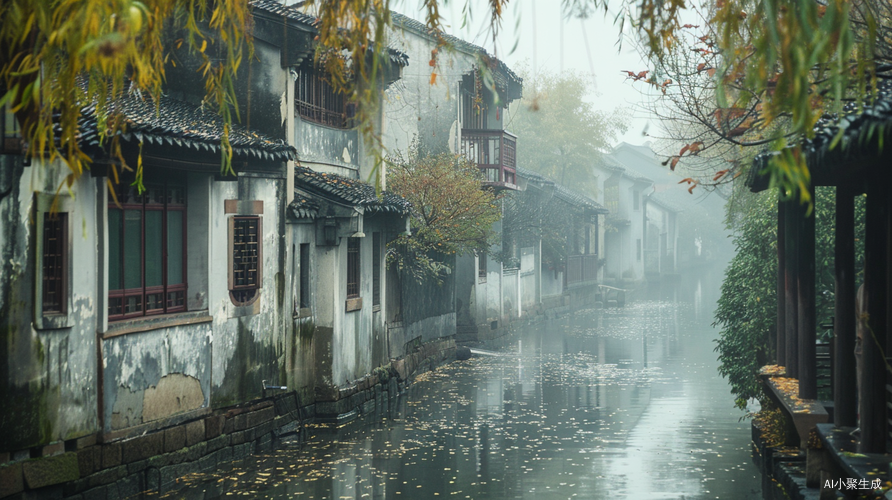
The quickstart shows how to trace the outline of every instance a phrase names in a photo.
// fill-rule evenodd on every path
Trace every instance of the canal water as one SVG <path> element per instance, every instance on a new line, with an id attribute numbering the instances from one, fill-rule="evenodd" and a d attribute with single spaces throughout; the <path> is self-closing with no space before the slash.
<path id="1" fill-rule="evenodd" d="M 420 377 L 386 414 L 369 415 L 343 426 L 309 426 L 303 443 L 279 443 L 276 450 L 239 462 L 231 473 L 187 476 L 171 498 L 216 498 L 225 496 L 313 499 L 615 499 L 762 499 L 761 475 L 751 461 L 749 420 L 741 420 L 725 380 L 718 375 L 713 341 L 718 332 L 710 326 L 715 296 L 695 280 L 685 293 L 674 290 L 615 309 L 582 311 L 519 329 L 496 354 L 458 361 Z"/>

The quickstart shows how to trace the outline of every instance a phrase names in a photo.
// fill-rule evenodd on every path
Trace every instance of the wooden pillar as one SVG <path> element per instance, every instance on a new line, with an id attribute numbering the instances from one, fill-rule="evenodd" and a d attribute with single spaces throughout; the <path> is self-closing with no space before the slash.
<path id="1" fill-rule="evenodd" d="M 834 424 L 839 427 L 853 427 L 857 426 L 856 370 L 854 354 L 856 333 L 856 315 L 855 306 L 856 294 L 854 276 L 855 251 L 854 216 L 854 195 L 850 186 L 842 185 L 836 188 L 835 219 L 835 292 L 833 382 L 834 408 Z"/>
<path id="2" fill-rule="evenodd" d="M 786 303 L 785 296 L 785 264 L 786 260 L 785 249 L 786 204 L 783 200 L 778 200 L 778 206 L 777 229 L 777 255 L 778 255 L 776 299 L 777 303 L 777 323 L 775 336 L 776 348 L 776 363 L 781 366 L 786 366 L 785 346 L 785 307 Z"/>
<path id="3" fill-rule="evenodd" d="M 798 378 L 798 307 L 797 303 L 798 269 L 798 230 L 799 224 L 798 193 L 792 198 L 784 202 L 788 205 L 785 210 L 785 275 L 784 279 L 785 313 L 785 351 L 787 376 Z"/>
<path id="4" fill-rule="evenodd" d="M 807 206 L 800 204 L 800 222 L 798 244 L 799 259 L 798 266 L 799 271 L 797 292 L 798 296 L 798 318 L 799 366 L 798 370 L 799 386 L 799 399 L 817 399 L 816 344 L 815 270 L 815 210 L 808 211 Z M 814 187 L 810 186 L 811 199 L 817 202 Z"/>
<path id="5" fill-rule="evenodd" d="M 859 451 L 863 453 L 880 453 L 885 451 L 886 438 L 885 433 L 885 386 L 886 376 L 882 350 L 886 329 L 887 260 L 888 255 L 887 238 L 886 234 L 889 212 L 886 188 L 882 183 L 876 182 L 868 184 L 865 253 L 865 287 L 868 318 L 862 341 L 862 369 L 860 393 L 860 420 L 861 435 Z"/>

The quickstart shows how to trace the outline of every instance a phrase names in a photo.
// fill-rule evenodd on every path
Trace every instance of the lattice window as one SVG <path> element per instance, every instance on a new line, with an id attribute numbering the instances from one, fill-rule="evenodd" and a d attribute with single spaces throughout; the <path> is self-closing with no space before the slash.
<path id="1" fill-rule="evenodd" d="M 47 313 L 65 314 L 67 301 L 67 255 L 68 251 L 67 238 L 67 231 L 68 213 L 56 213 L 44 212 L 42 260 L 42 312 Z"/>
<path id="2" fill-rule="evenodd" d="M 146 190 L 142 193 L 125 181 L 119 183 L 116 193 L 117 202 L 111 199 L 108 208 L 108 233 L 109 257 L 108 280 L 109 293 L 108 316 L 111 321 L 132 317 L 181 311 L 186 310 L 186 210 L 185 183 L 172 175 L 170 180 L 158 183 L 146 182 Z"/>
<path id="3" fill-rule="evenodd" d="M 238 216 L 230 218 L 230 244 L 229 253 L 230 259 L 229 288 L 234 302 L 240 305 L 251 301 L 256 295 L 257 290 L 261 288 L 262 276 L 262 219 L 257 216 Z"/>
<path id="4" fill-rule="evenodd" d="M 347 255 L 347 298 L 358 298 L 360 295 L 360 238 L 348 238 Z"/>

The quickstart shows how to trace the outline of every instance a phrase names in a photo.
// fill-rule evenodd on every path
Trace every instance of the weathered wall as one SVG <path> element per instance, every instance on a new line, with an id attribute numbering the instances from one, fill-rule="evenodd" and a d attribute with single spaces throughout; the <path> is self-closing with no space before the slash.
<path id="1" fill-rule="evenodd" d="M 386 220 L 373 216 L 365 218 L 363 226 L 364 237 L 360 238 L 360 288 L 361 308 L 347 311 L 348 301 L 346 287 L 348 237 L 341 237 L 338 246 L 314 246 L 316 276 L 314 283 L 315 317 L 316 327 L 314 335 L 317 391 L 324 398 L 334 398 L 334 389 L 347 386 L 370 373 L 377 367 L 387 362 L 389 355 L 386 330 L 384 326 L 385 294 L 382 278 L 381 307 L 373 306 L 372 249 L 374 232 L 383 232 L 387 229 Z"/>
<path id="2" fill-rule="evenodd" d="M 214 318 L 214 337 L 211 343 L 213 361 L 211 391 L 211 404 L 216 407 L 259 398 L 262 394 L 262 381 L 275 385 L 284 385 L 285 349 L 281 311 L 284 305 L 285 283 L 284 277 L 285 259 L 283 248 L 282 210 L 284 195 L 284 179 L 240 176 L 237 183 L 215 183 L 211 191 L 210 267 L 212 271 L 227 268 L 228 217 L 224 213 L 224 200 L 231 199 L 263 201 L 263 281 L 259 297 L 253 306 L 235 306 L 229 298 L 226 272 L 213 272 L 209 280 L 209 312 Z"/>
<path id="3" fill-rule="evenodd" d="M 563 294 L 563 271 L 556 271 L 547 269 L 542 272 L 542 298 L 553 296 L 557 296 Z"/>
<path id="4" fill-rule="evenodd" d="M 262 380 L 272 385 L 285 385 L 285 345 L 283 319 L 277 312 L 284 310 L 285 289 L 281 215 L 283 179 L 242 175 L 237 182 L 209 182 L 208 177 L 190 179 L 187 215 L 189 242 L 207 241 L 206 247 L 188 248 L 189 277 L 197 279 L 199 283 L 189 283 L 191 311 L 177 317 L 188 324 L 155 327 L 150 317 L 114 322 L 102 341 L 104 396 L 104 428 L 105 432 L 118 431 L 201 408 L 226 406 L 262 397 Z M 237 306 L 232 303 L 228 289 L 228 218 L 251 213 L 227 214 L 224 209 L 224 200 L 263 200 L 262 229 L 263 280 L 259 296 L 251 306 Z M 129 326 L 137 330 L 120 334 L 121 329 Z"/>
<path id="5" fill-rule="evenodd" d="M 363 160 L 361 156 L 360 139 L 356 129 L 338 129 L 318 124 L 295 116 L 295 140 L 294 145 L 298 150 L 303 165 L 318 171 L 328 171 L 349 177 L 355 178 Z"/>
<path id="6" fill-rule="evenodd" d="M 403 337 L 395 346 L 399 355 L 405 354 L 403 349 L 408 342 L 418 341 L 426 342 L 454 335 L 456 328 L 456 274 L 452 272 L 448 274 L 441 274 L 439 283 L 430 279 L 419 284 L 412 276 L 406 274 L 400 277 L 402 303 L 401 308 L 403 312 L 402 321 L 404 330 Z M 434 257 L 447 264 L 452 269 L 456 268 L 457 260 L 453 255 L 438 255 Z"/>
<path id="7" fill-rule="evenodd" d="M 275 139 L 285 139 L 284 116 L 287 107 L 285 101 L 286 85 L 291 84 L 287 73 L 281 66 L 279 48 L 262 39 L 254 38 L 254 57 L 247 58 L 248 64 L 240 68 L 236 82 L 236 95 L 240 96 L 238 101 L 240 110 L 241 123 L 251 129 Z"/>
<path id="8" fill-rule="evenodd" d="M 385 92 L 383 140 L 384 146 L 390 151 L 406 152 L 416 136 L 422 147 L 431 152 L 458 151 L 462 125 L 459 121 L 459 85 L 463 75 L 470 73 L 476 60 L 474 56 L 458 51 L 440 50 L 438 57 L 437 80 L 432 86 L 430 75 L 432 68 L 427 64 L 431 59 L 431 51 L 437 47 L 434 41 L 411 32 L 394 29 L 390 36 L 390 45 L 409 55 L 410 66 L 404 70 L 402 78 Z"/>
<path id="9" fill-rule="evenodd" d="M 9 162 L 1 168 L 15 170 L 15 174 L 7 177 L 9 191 L 0 201 L 0 350 L 0 393 L 4 402 L 0 410 L 0 450 L 16 450 L 60 440 L 76 438 L 98 430 L 97 400 L 96 323 L 95 285 L 96 249 L 96 193 L 101 181 L 85 175 L 72 185 L 70 191 L 62 189 L 57 199 L 59 210 L 68 212 L 69 294 L 68 311 L 53 324 L 37 330 L 34 322 L 37 280 L 35 276 L 41 265 L 36 249 L 37 239 L 35 224 L 48 209 L 69 170 L 61 164 L 43 166 L 36 161 L 34 166 L 16 170 Z M 0 155 L 0 161 L 10 162 L 11 157 Z"/>
<path id="10" fill-rule="evenodd" d="M 487 254 L 487 276 L 485 280 L 477 279 L 474 288 L 476 311 L 475 322 L 479 325 L 489 325 L 502 319 L 502 265 L 500 263 Z"/>
<path id="11" fill-rule="evenodd" d="M 303 310 L 300 309 L 298 301 L 300 296 L 300 271 L 299 253 L 301 244 L 308 244 L 309 256 L 308 260 L 310 277 L 317 275 L 316 262 L 312 257 L 315 253 L 315 223 L 310 223 L 288 224 L 292 239 L 292 245 L 289 251 L 288 273 L 290 277 L 290 293 L 286 293 L 286 307 L 283 313 L 286 319 L 291 318 L 290 328 L 286 328 L 285 346 L 286 350 L 286 380 L 281 383 L 297 391 L 302 401 L 312 401 L 316 383 L 315 356 L 316 328 L 316 318 L 315 313 L 317 301 L 315 290 L 315 281 L 310 279 L 309 293 L 310 307 Z"/>
<path id="12" fill-rule="evenodd" d="M 533 247 L 525 247 L 521 249 L 520 270 L 521 307 L 523 314 L 536 307 L 540 300 L 539 293 L 539 285 L 541 273 L 541 257 L 539 251 L 539 246 Z"/>
<path id="13" fill-rule="evenodd" d="M 637 185 L 625 176 L 619 179 L 619 200 L 620 210 L 628 216 L 629 223 L 619 225 L 610 222 L 610 215 L 607 222 L 613 226 L 606 229 L 604 235 L 604 241 L 606 262 L 605 267 L 605 278 L 612 280 L 622 279 L 627 281 L 644 279 L 644 257 L 642 252 L 642 260 L 637 259 L 637 240 L 641 239 L 644 246 L 643 227 L 643 212 L 640 207 L 644 205 L 643 196 L 640 192 L 643 187 L 642 183 Z M 632 201 L 634 189 L 639 191 L 640 200 L 639 209 L 634 211 Z"/>
<path id="14" fill-rule="evenodd" d="M 105 432 L 116 431 L 159 420 L 180 413 L 205 407 L 209 405 L 211 358 L 209 340 L 212 336 L 211 323 L 167 328 L 118 336 L 102 341 L 105 403 L 104 412 Z"/>
<path id="15" fill-rule="evenodd" d="M 502 321 L 508 322 L 520 316 L 520 300 L 519 277 L 516 269 L 504 270 L 502 274 L 501 285 L 502 315 Z"/>

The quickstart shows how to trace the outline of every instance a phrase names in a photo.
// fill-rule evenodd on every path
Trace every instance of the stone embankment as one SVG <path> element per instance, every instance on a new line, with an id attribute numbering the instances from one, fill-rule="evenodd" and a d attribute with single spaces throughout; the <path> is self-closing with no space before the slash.
<path id="1" fill-rule="evenodd" d="M 363 414 L 388 408 L 415 376 L 455 359 L 455 342 L 451 339 L 435 341 L 419 346 L 415 351 L 344 388 L 336 388 L 318 395 L 315 403 L 303 406 L 297 393 L 289 392 L 246 404 L 218 410 L 209 415 L 182 422 L 138 436 L 109 442 L 101 442 L 102 437 L 96 434 L 27 451 L 27 456 L 0 455 L 0 498 L 55 499 L 85 500 L 130 498 L 146 492 L 163 494 L 176 489 L 178 479 L 189 474 L 231 470 L 234 463 L 259 451 L 271 450 L 276 437 L 298 434 L 306 423 L 349 420 Z"/>

